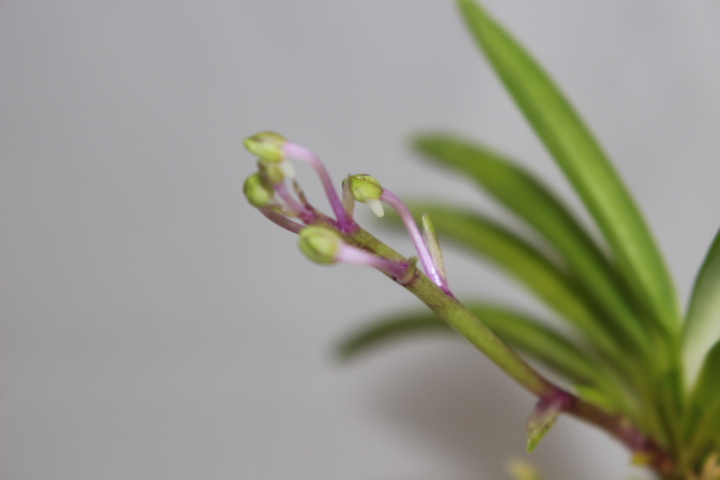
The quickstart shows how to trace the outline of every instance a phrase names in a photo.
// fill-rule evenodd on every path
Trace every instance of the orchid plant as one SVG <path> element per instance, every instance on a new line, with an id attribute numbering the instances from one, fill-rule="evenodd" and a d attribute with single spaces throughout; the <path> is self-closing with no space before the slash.
<path id="1" fill-rule="evenodd" d="M 633 463 L 648 467 L 662 480 L 720 480 L 720 297 L 720 234 L 714 241 L 699 272 L 686 314 L 682 315 L 673 284 L 657 246 L 632 197 L 601 149 L 571 105 L 529 53 L 473 0 L 458 0 L 458 5 L 475 40 L 542 142 L 569 180 L 599 229 L 603 239 L 595 238 L 555 193 L 519 164 L 479 144 L 444 134 L 421 135 L 414 144 L 423 155 L 468 177 L 539 234 L 554 252 L 539 247 L 534 238 L 526 238 L 475 210 L 434 202 L 406 203 L 370 175 L 348 175 L 338 193 L 325 166 L 311 151 L 272 132 L 262 132 L 245 140 L 246 148 L 259 158 L 258 171 L 247 179 L 243 188 L 250 203 L 272 222 L 298 235 L 300 249 L 307 257 L 320 264 L 351 263 L 375 268 L 425 303 L 429 310 L 405 312 L 356 334 L 342 346 L 349 356 L 376 342 L 415 330 L 451 327 L 474 345 L 509 376 L 537 398 L 537 406 L 529 417 L 527 448 L 532 451 L 561 413 L 574 416 L 607 432 L 629 449 Z M 569 332 L 562 332 L 533 317 L 509 307 L 470 300 L 462 303 L 453 295 L 444 266 L 437 233 L 502 267 L 569 324 Z M 354 219 L 355 202 L 366 203 L 376 215 L 384 216 L 384 203 L 394 211 L 386 216 L 407 230 L 418 255 L 408 259 L 366 231 Z M 293 177 L 292 159 L 308 163 L 319 176 L 333 213 L 329 215 L 315 209 Z M 551 382 L 538 368 L 550 368 L 559 380 Z"/>

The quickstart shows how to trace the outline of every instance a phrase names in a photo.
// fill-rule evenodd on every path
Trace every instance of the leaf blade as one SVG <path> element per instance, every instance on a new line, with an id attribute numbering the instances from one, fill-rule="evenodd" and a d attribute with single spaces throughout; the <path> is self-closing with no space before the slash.
<path id="1" fill-rule="evenodd" d="M 504 342 L 559 374 L 572 383 L 594 387 L 604 395 L 604 400 L 616 406 L 627 404 L 622 398 L 621 391 L 611 376 L 591 357 L 562 334 L 530 316 L 503 306 L 481 302 L 466 303 L 467 308 Z M 344 359 L 352 359 L 374 348 L 411 335 L 430 333 L 452 333 L 452 329 L 435 314 L 423 310 L 402 313 L 390 316 L 365 326 L 345 338 L 338 347 L 339 356 Z"/>
<path id="2" fill-rule="evenodd" d="M 421 312 L 417 312 L 395 315 L 385 318 L 363 327 L 349 335 L 338 345 L 337 350 L 338 356 L 344 360 L 351 360 L 371 349 L 407 336 L 422 333 L 449 333 L 453 332 L 451 328 L 435 314 L 424 310 Z"/>
<path id="3" fill-rule="evenodd" d="M 653 313 L 653 318 L 669 332 L 676 333 L 680 325 L 679 307 L 674 287 L 662 257 L 638 208 L 599 145 L 570 104 L 534 59 L 498 24 L 474 0 L 458 0 L 461 11 L 472 33 L 496 72 L 536 133 L 568 178 L 598 224 L 618 260 L 619 266 L 628 279 L 632 287 Z"/>
<path id="4" fill-rule="evenodd" d="M 720 369 L 720 339 L 711 348 L 706 354 L 696 382 L 691 395 L 690 406 L 690 411 L 685 417 L 684 433 L 691 452 L 695 452 L 707 446 L 709 442 L 720 440 L 717 426 L 720 419 L 720 378 L 717 373 Z"/>
<path id="5" fill-rule="evenodd" d="M 713 346 L 720 338 L 720 231 L 718 231 L 706 255 L 693 287 L 683 332 L 683 353 L 685 365 L 686 381 L 692 386 L 700 373 L 702 363 Z"/>

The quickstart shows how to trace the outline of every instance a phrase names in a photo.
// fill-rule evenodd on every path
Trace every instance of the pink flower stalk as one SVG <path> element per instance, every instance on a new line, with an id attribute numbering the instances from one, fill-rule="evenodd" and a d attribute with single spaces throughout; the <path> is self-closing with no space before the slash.
<path id="1" fill-rule="evenodd" d="M 402 263 L 397 263 L 366 251 L 362 249 L 345 244 L 343 244 L 338 252 L 336 259 L 341 262 L 351 263 L 352 264 L 369 266 L 389 275 L 396 279 L 401 279 L 407 272 L 408 264 Z"/>
<path id="2" fill-rule="evenodd" d="M 286 142 L 283 146 L 283 152 L 286 157 L 291 157 L 309 164 L 316 172 L 320 179 L 332 209 L 337 219 L 340 230 L 344 233 L 351 233 L 356 227 L 355 223 L 348 214 L 332 182 L 332 180 L 326 168 L 320 159 L 308 149 L 300 145 L 290 142 Z"/>
<path id="3" fill-rule="evenodd" d="M 310 223 L 316 219 L 317 215 L 311 209 L 300 203 L 290 194 L 285 183 L 279 183 L 274 186 L 275 190 L 279 197 L 285 202 L 286 206 L 300 218 L 304 223 Z"/>
<path id="4" fill-rule="evenodd" d="M 409 209 L 401 199 L 389 190 L 383 188 L 380 200 L 392 206 L 398 213 L 401 218 L 416 249 L 422 265 L 431 281 L 447 293 L 451 293 L 441 269 L 435 263 L 435 261 Z"/>
<path id="5" fill-rule="evenodd" d="M 293 221 L 269 207 L 265 206 L 259 208 L 260 212 L 267 218 L 277 225 L 281 227 L 294 233 L 299 234 L 304 227 L 304 225 Z"/>

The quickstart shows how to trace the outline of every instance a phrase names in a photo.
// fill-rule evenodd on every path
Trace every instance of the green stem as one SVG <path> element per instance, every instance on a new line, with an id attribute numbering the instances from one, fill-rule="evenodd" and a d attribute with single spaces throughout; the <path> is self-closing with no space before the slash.
<path id="1" fill-rule="evenodd" d="M 537 396 L 542 398 L 553 396 L 558 388 L 533 369 L 508 346 L 503 342 L 453 296 L 442 291 L 425 276 L 418 271 L 412 281 L 403 286 L 425 303 L 428 307 L 477 348 L 506 373 L 526 389 Z"/>

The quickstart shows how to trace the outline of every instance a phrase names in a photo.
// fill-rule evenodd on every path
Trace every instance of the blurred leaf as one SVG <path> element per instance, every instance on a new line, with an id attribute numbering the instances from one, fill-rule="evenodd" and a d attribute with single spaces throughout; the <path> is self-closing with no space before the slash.
<path id="1" fill-rule="evenodd" d="M 507 343 L 541 362 L 576 383 L 591 385 L 598 385 L 598 379 L 607 377 L 607 373 L 584 352 L 572 342 L 556 331 L 545 325 L 540 321 L 518 312 L 502 307 L 480 303 L 467 303 L 466 307 L 481 320 L 499 337 Z"/>
<path id="2" fill-rule="evenodd" d="M 349 336 L 338 346 L 338 353 L 342 359 L 352 359 L 373 348 L 386 343 L 419 333 L 454 333 L 450 327 L 434 313 L 424 311 L 420 313 L 413 313 L 394 316 L 371 324 L 362 328 Z"/>
<path id="3" fill-rule="evenodd" d="M 539 137 L 562 169 L 600 227 L 616 257 L 620 268 L 630 281 L 631 285 L 653 313 L 656 320 L 670 332 L 677 332 L 680 325 L 679 309 L 674 288 L 659 251 L 644 220 L 630 195 L 600 147 L 573 108 L 534 59 L 498 24 L 474 0 L 458 0 L 463 15 L 478 44 L 484 51 L 490 63 Z"/>
<path id="4" fill-rule="evenodd" d="M 720 397 L 720 340 L 713 345 L 706 357 L 693 394 L 696 404 L 702 407 L 708 404 L 715 399 Z"/>
<path id="5" fill-rule="evenodd" d="M 467 308 L 504 342 L 566 378 L 571 384 L 589 386 L 597 393 L 595 398 L 601 406 L 614 410 L 621 409 L 627 411 L 627 402 L 615 380 L 593 359 L 561 334 L 537 320 L 526 315 L 500 306 L 483 303 L 465 303 Z M 396 315 L 373 323 L 352 334 L 339 345 L 340 356 L 349 359 L 380 345 L 418 333 L 434 332 L 439 333 L 452 332 L 449 326 L 433 313 L 424 311 L 418 311 Z"/>
<path id="6" fill-rule="evenodd" d="M 616 399 L 610 399 L 606 392 L 598 389 L 598 388 L 585 385 L 575 385 L 575 390 L 577 395 L 588 402 L 595 405 L 608 412 L 627 412 L 631 410 L 628 405 L 632 402 L 617 403 Z"/>
<path id="7" fill-rule="evenodd" d="M 556 421 L 563 409 L 563 403 L 558 401 L 547 401 L 541 398 L 527 423 L 528 436 L 527 445 L 527 452 L 529 453 L 533 451 L 544 437 L 554 425 Z"/>
<path id="8" fill-rule="evenodd" d="M 531 225 L 557 248 L 584 287 L 610 315 L 618 329 L 631 338 L 636 345 L 645 350 L 649 348 L 648 339 L 639 322 L 639 316 L 634 313 L 626 296 L 627 289 L 599 247 L 567 207 L 546 187 L 530 173 L 510 160 L 486 148 L 452 136 L 436 134 L 419 136 L 416 140 L 415 147 L 429 158 L 445 166 L 449 166 L 467 174 L 479 183 L 485 190 Z"/>
<path id="9" fill-rule="evenodd" d="M 700 458 L 706 452 L 710 450 L 717 451 L 720 446 L 720 430 L 717 428 L 720 423 L 720 396 L 709 403 L 701 413 L 693 429 L 691 439 L 685 446 L 684 451 L 689 458 Z"/>
<path id="10" fill-rule="evenodd" d="M 706 357 L 691 397 L 689 413 L 685 416 L 686 422 L 684 430 L 686 439 L 690 439 L 687 443 L 690 451 L 695 453 L 707 447 L 710 442 L 720 442 L 720 436 L 718 427 L 720 420 L 720 343 L 719 340 L 710 350 Z"/>
<path id="11" fill-rule="evenodd" d="M 694 285 L 688 310 L 687 319 L 684 329 L 683 351 L 687 384 L 693 385 L 699 373 L 703 361 L 711 348 L 720 338 L 720 232 L 718 232 L 708 252 Z"/>

